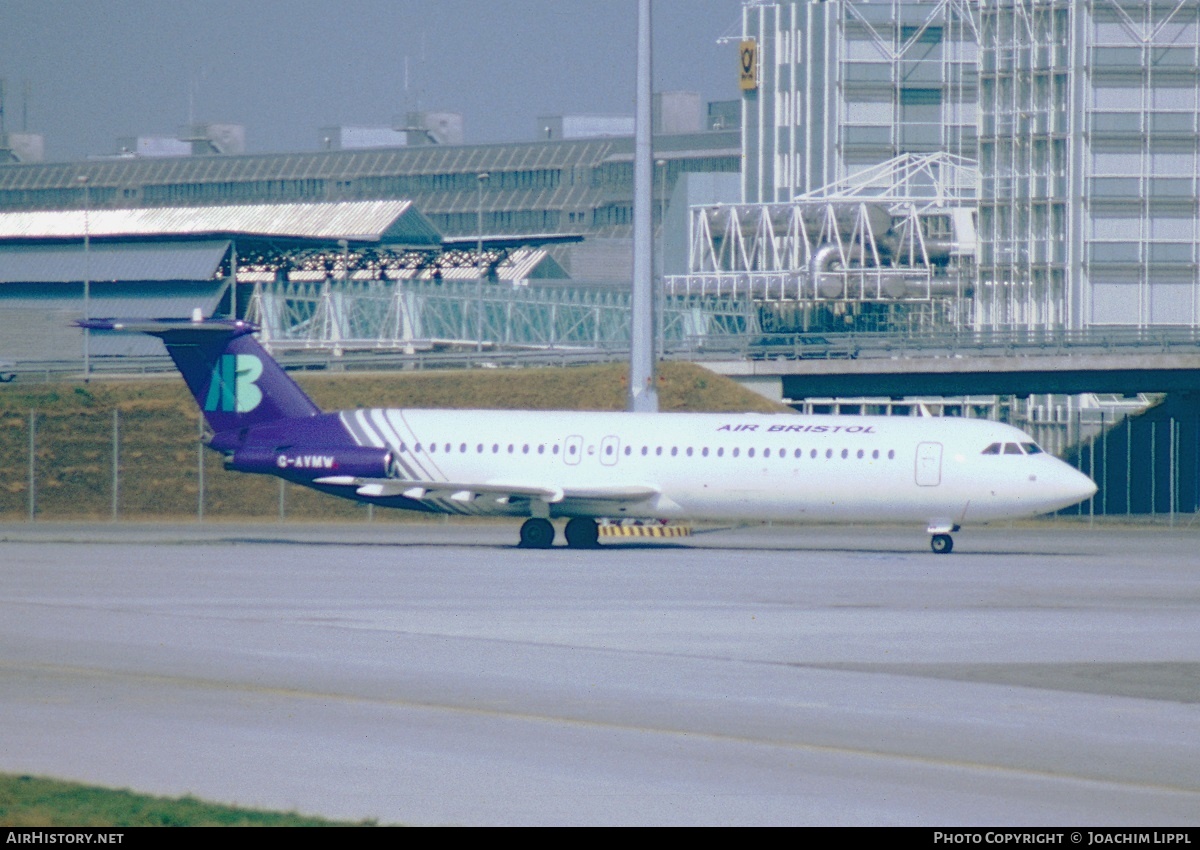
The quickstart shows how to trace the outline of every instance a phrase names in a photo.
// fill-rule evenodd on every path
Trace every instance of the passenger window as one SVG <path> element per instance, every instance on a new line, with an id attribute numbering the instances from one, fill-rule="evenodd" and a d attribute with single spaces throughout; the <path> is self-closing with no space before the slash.
<path id="1" fill-rule="evenodd" d="M 450 443 L 446 443 L 444 447 L 445 452 L 448 453 L 452 452 L 452 446 Z"/>
<path id="2" fill-rule="evenodd" d="M 769 448 L 765 449 L 763 453 L 764 458 L 769 458 L 771 454 L 771 452 Z"/>
<path id="3" fill-rule="evenodd" d="M 841 458 L 845 460 L 848 456 L 848 449 L 843 449 L 841 452 Z"/>
<path id="4" fill-rule="evenodd" d="M 717 456 L 719 457 L 723 457 L 724 453 L 724 451 L 723 447 L 717 449 Z"/>
<path id="5" fill-rule="evenodd" d="M 701 453 L 703 457 L 707 457 L 709 453 L 709 449 L 706 447 L 702 448 L 702 449 Z"/>
<path id="6" fill-rule="evenodd" d="M 872 458 L 874 459 L 878 459 L 879 457 L 879 451 L 877 450 L 873 450 L 872 454 Z"/>
<path id="7" fill-rule="evenodd" d="M 812 449 L 810 453 L 810 458 L 815 459 L 817 456 L 817 451 L 816 449 Z"/>
<path id="8" fill-rule="evenodd" d="M 755 450 L 751 447 L 748 451 L 748 457 L 754 457 L 755 455 Z"/>
<path id="9" fill-rule="evenodd" d="M 738 457 L 739 453 L 739 449 L 735 447 L 732 451 L 732 456 L 734 457 Z"/>
<path id="10" fill-rule="evenodd" d="M 539 444 L 537 451 L 539 455 L 544 454 L 545 448 L 544 444 Z"/>
<path id="11" fill-rule="evenodd" d="M 631 455 L 632 451 L 631 447 L 627 445 L 624 450 L 624 454 L 627 456 Z"/>
<path id="12" fill-rule="evenodd" d="M 678 451 L 677 447 L 672 447 L 670 453 L 672 457 L 678 456 L 677 455 Z"/>
<path id="13" fill-rule="evenodd" d="M 529 448 L 530 448 L 528 444 L 524 444 L 522 449 L 522 453 L 524 454 L 528 454 L 529 452 Z"/>
<path id="14" fill-rule="evenodd" d="M 860 449 L 857 453 L 857 458 L 862 459 L 864 456 L 864 450 Z"/>
<path id="15" fill-rule="evenodd" d="M 661 456 L 663 450 L 661 446 L 657 447 L 655 451 L 656 456 Z"/>
<path id="16" fill-rule="evenodd" d="M 1023 454 L 1019 446 L 1015 443 L 1004 443 L 1004 455 L 1018 455 Z"/>
<path id="17" fill-rule="evenodd" d="M 1031 455 L 1044 452 L 1036 443 L 1022 443 L 1021 446 L 1025 449 L 1026 453 Z"/>
<path id="18" fill-rule="evenodd" d="M 437 445 L 435 444 L 430 444 L 429 448 L 429 452 L 432 453 L 436 453 L 437 449 Z"/>
<path id="19" fill-rule="evenodd" d="M 460 453 L 466 453 L 468 449 L 467 444 L 463 443 L 461 444 L 460 445 Z"/>
<path id="20" fill-rule="evenodd" d="M 646 456 L 648 453 L 648 447 L 644 445 L 641 449 L 641 452 L 642 456 Z"/>
<path id="21" fill-rule="evenodd" d="M 414 450 L 415 453 L 420 453 L 422 449 L 421 444 L 420 445 L 419 443 L 415 445 Z"/>
<path id="22" fill-rule="evenodd" d="M 498 453 L 499 451 L 499 445 L 497 444 L 493 444 L 493 448 L 492 449 L 493 453 Z"/>
<path id="23" fill-rule="evenodd" d="M 801 458 L 804 452 L 800 449 L 796 449 L 794 452 L 794 457 L 797 459 Z"/>
<path id="24" fill-rule="evenodd" d="M 889 450 L 888 453 L 888 459 L 894 459 L 895 455 L 895 451 L 893 450 Z"/>
<path id="25" fill-rule="evenodd" d="M 689 457 L 693 456 L 693 448 L 689 446 L 686 450 L 686 455 Z"/>
<path id="26" fill-rule="evenodd" d="M 827 449 L 825 455 L 826 458 L 828 459 L 832 458 L 833 454 L 833 450 L 831 449 Z"/>
<path id="27" fill-rule="evenodd" d="M 1001 443 L 992 443 L 983 450 L 980 454 L 987 455 L 998 455 L 1001 451 Z"/>

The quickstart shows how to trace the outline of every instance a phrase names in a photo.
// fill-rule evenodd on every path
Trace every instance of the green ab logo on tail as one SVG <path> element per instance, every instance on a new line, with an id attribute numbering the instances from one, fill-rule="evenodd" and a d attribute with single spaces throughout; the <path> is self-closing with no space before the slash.
<path id="1" fill-rule="evenodd" d="M 263 364 L 257 356 L 245 354 L 222 354 L 213 367 L 211 380 L 203 409 L 207 412 L 215 411 L 244 413 L 254 410 L 262 400 L 262 391 L 254 384 L 263 372 Z"/>

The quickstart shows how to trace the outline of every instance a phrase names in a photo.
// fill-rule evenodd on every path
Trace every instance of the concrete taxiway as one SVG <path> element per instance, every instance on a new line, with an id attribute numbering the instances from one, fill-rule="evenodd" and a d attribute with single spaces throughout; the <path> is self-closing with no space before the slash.
<path id="1" fill-rule="evenodd" d="M 951 556 L 933 555 L 919 529 L 708 528 L 684 540 L 608 543 L 598 551 L 517 549 L 515 523 L 311 525 L 175 525 L 16 523 L 0 527 L 0 771 L 53 776 L 109 786 L 340 818 L 414 824 L 763 824 L 1144 826 L 1200 826 L 1200 520 L 1188 528 L 1118 528 L 1062 523 L 963 531 Z"/>

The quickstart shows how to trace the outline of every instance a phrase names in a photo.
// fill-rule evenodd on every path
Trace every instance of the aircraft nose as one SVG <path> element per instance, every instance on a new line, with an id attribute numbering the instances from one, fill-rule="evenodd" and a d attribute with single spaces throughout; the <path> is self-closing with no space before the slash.
<path id="1" fill-rule="evenodd" d="M 1059 492 L 1066 505 L 1076 504 L 1090 498 L 1097 492 L 1098 488 L 1094 481 L 1088 476 L 1064 463 L 1056 477 L 1056 488 Z"/>

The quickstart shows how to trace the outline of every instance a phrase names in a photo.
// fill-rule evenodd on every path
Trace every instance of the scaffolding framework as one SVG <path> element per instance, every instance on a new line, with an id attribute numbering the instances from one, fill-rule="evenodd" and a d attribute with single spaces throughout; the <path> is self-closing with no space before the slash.
<path id="1" fill-rule="evenodd" d="M 802 195 L 787 204 L 719 205 L 692 208 L 690 219 L 688 274 L 667 277 L 665 290 L 672 295 L 753 297 L 774 330 L 928 330 L 940 327 L 960 328 L 970 318 L 967 306 L 974 286 L 975 258 L 974 204 L 978 180 L 974 162 L 953 155 L 939 153 L 898 157 Z M 821 327 L 820 313 L 835 327 Z"/>
<path id="2" fill-rule="evenodd" d="M 485 280 L 357 278 L 329 278 L 318 282 L 280 278 L 255 283 L 246 318 L 262 327 L 260 337 L 268 351 L 321 350 L 337 354 L 347 350 L 419 351 L 437 347 L 490 348 L 624 348 L 630 341 L 630 290 L 607 285 L 559 284 L 512 285 Z M 757 320 L 751 301 L 737 297 L 705 298 L 674 296 L 665 299 L 660 337 L 667 343 L 702 344 L 704 340 L 732 335 L 740 336 L 757 331 Z"/>

